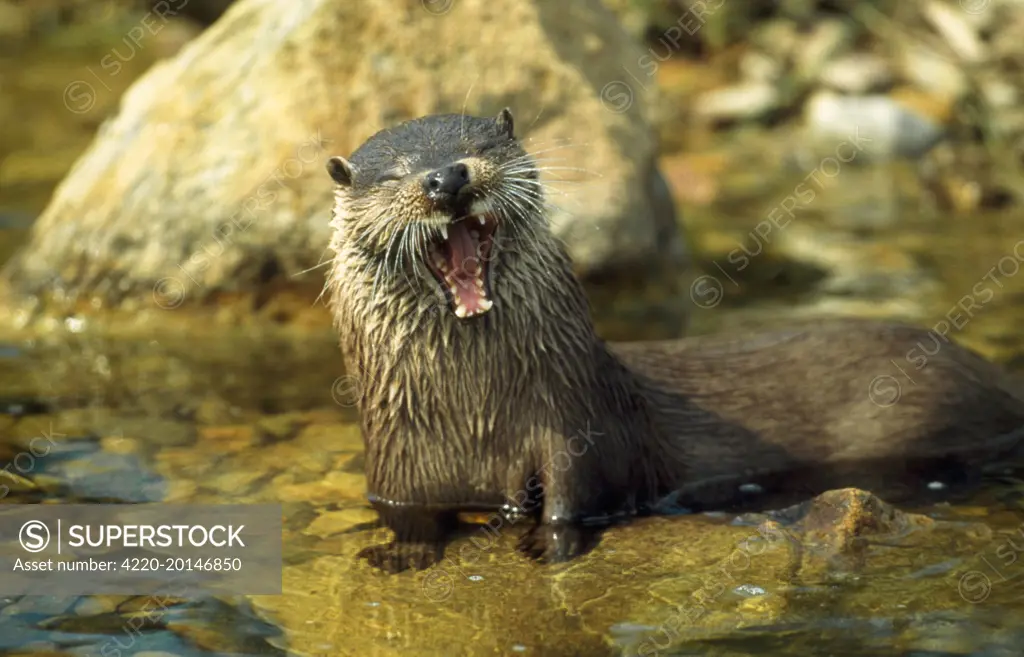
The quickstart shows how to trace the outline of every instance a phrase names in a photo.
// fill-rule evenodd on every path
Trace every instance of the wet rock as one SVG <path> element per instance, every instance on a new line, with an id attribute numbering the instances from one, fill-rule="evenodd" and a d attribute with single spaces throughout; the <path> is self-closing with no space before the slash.
<path id="1" fill-rule="evenodd" d="M 337 534 L 358 524 L 374 522 L 379 517 L 372 509 L 353 508 L 334 512 L 327 512 L 319 516 L 305 529 L 305 533 L 324 538 Z"/>
<path id="2" fill-rule="evenodd" d="M 79 596 L 64 596 L 45 595 L 41 596 L 26 596 L 0 610 L 0 616 L 14 616 L 23 614 L 30 615 L 55 615 L 62 614 L 76 602 Z"/>
<path id="3" fill-rule="evenodd" d="M 810 137 L 818 143 L 834 149 L 839 142 L 860 135 L 864 145 L 862 157 L 858 152 L 857 159 L 870 160 L 885 160 L 897 157 L 919 157 L 939 142 L 945 133 L 944 127 L 924 114 L 909 108 L 889 97 L 880 95 L 855 97 L 842 96 L 827 91 L 819 91 L 809 100 L 805 109 L 805 125 Z"/>
<path id="4" fill-rule="evenodd" d="M 102 614 L 114 612 L 120 604 L 126 600 L 128 596 L 102 595 L 94 595 L 83 597 L 74 607 L 74 614 L 81 616 L 94 616 Z"/>
<path id="5" fill-rule="evenodd" d="M 150 471 L 140 458 L 130 455 L 113 454 L 99 451 L 76 459 L 54 463 L 46 462 L 46 473 L 62 479 L 68 490 L 74 495 L 84 498 L 112 499 L 128 503 L 157 502 L 164 498 L 167 484 L 160 476 Z"/>
<path id="6" fill-rule="evenodd" d="M 892 72 L 886 60 L 879 56 L 863 53 L 857 53 L 848 55 L 829 63 L 823 68 L 820 78 L 822 83 L 831 88 L 838 91 L 858 95 L 881 91 L 891 85 L 893 81 Z"/>
<path id="7" fill-rule="evenodd" d="M 292 439 L 297 435 L 302 428 L 308 424 L 308 420 L 302 413 L 284 413 L 259 418 L 257 428 L 262 442 L 269 443 Z"/>
<path id="8" fill-rule="evenodd" d="M 361 451 L 363 448 L 362 435 L 357 423 L 343 423 L 335 422 L 327 424 L 313 424 L 303 429 L 296 439 L 297 444 L 302 448 L 308 450 L 323 450 L 329 447 L 332 451 L 347 450 Z"/>
<path id="9" fill-rule="evenodd" d="M 241 451 L 253 445 L 256 441 L 255 431 L 253 427 L 246 425 L 236 426 L 202 427 L 198 428 L 198 438 L 206 448 L 211 448 L 222 453 L 232 453 Z"/>
<path id="10" fill-rule="evenodd" d="M 671 251 L 662 241 L 650 196 L 655 146 L 649 124 L 652 93 L 624 78 L 622 62 L 638 60 L 642 52 L 598 0 L 560 2 L 467 0 L 451 3 L 390 0 L 367 7 L 321 0 L 295 4 L 241 0 L 174 58 L 154 66 L 122 97 L 120 114 L 107 124 L 61 185 L 34 227 L 28 247 L 12 263 L 5 277 L 16 296 L 40 294 L 56 303 L 61 290 L 73 304 L 96 296 L 108 308 L 162 310 L 203 301 L 254 300 L 259 307 L 287 288 L 315 297 L 323 281 L 320 271 L 296 281 L 293 275 L 316 266 L 328 241 L 332 186 L 322 167 L 327 157 L 351 152 L 376 130 L 413 116 L 462 110 L 486 116 L 510 105 L 529 149 L 559 160 L 543 177 L 558 191 L 552 227 L 566 241 L 581 273 L 635 265 L 639 271 Z M 439 75 L 440 70 L 464 70 L 471 64 L 474 77 Z"/>
<path id="11" fill-rule="evenodd" d="M 217 396 L 210 395 L 203 399 L 196 408 L 195 419 L 200 424 L 207 424 L 211 425 L 226 424 L 238 419 L 239 414 L 239 410 L 226 400 Z"/>
<path id="12" fill-rule="evenodd" d="M 828 491 L 803 503 L 769 514 L 774 519 L 780 522 L 791 531 L 798 533 L 806 546 L 823 547 L 835 553 L 858 549 L 863 542 L 870 538 L 899 539 L 916 530 L 934 528 L 935 521 L 925 516 L 903 512 L 866 491 L 850 488 Z"/>
<path id="13" fill-rule="evenodd" d="M 100 443 L 102 451 L 123 455 L 137 454 L 140 448 L 140 444 L 137 440 L 120 436 L 108 436 L 101 439 Z"/>
<path id="14" fill-rule="evenodd" d="M 361 474 L 342 472 L 329 472 L 323 479 L 306 483 L 283 486 L 278 490 L 278 497 L 283 502 L 293 502 L 302 501 L 314 503 L 336 503 L 343 500 L 361 500 L 364 496 L 366 488 L 365 476 Z"/>
<path id="15" fill-rule="evenodd" d="M 133 417 L 113 416 L 105 421 L 99 426 L 94 425 L 94 429 L 115 436 L 133 438 L 144 444 L 166 446 L 180 446 L 194 443 L 196 434 L 193 426 L 188 423 L 151 417 Z"/>
<path id="16" fill-rule="evenodd" d="M 232 498 L 242 496 L 250 492 L 253 484 L 269 474 L 265 472 L 257 470 L 247 470 L 245 471 L 226 472 L 212 478 L 208 485 L 221 491 L 224 495 Z"/>

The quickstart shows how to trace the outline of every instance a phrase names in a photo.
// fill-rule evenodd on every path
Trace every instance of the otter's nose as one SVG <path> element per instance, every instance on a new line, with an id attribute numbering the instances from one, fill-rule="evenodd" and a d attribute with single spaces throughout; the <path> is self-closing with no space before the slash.
<path id="1" fill-rule="evenodd" d="M 455 163 L 435 170 L 427 174 L 423 180 L 424 190 L 429 197 L 436 201 L 451 201 L 469 182 L 470 177 L 468 167 L 462 163 Z"/>

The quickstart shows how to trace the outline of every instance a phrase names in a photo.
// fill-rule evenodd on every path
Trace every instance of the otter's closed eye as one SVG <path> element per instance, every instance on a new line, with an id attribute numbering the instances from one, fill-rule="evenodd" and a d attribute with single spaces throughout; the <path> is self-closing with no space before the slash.
<path id="1" fill-rule="evenodd" d="M 374 180 L 375 184 L 379 184 L 387 182 L 400 181 L 403 177 L 402 172 L 395 170 L 390 170 L 382 173 Z"/>

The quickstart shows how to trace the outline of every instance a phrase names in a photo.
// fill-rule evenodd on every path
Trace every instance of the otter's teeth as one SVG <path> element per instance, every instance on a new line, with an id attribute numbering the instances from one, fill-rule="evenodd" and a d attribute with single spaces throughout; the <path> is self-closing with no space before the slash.
<path id="1" fill-rule="evenodd" d="M 478 215 L 477 218 L 480 225 L 484 225 L 486 223 L 486 219 L 484 215 Z"/>
<path id="2" fill-rule="evenodd" d="M 460 303 L 456 306 L 455 313 L 459 318 L 464 318 L 468 315 L 468 310 L 465 306 Z"/>
<path id="3" fill-rule="evenodd" d="M 490 310 L 493 306 L 493 302 L 489 299 L 485 299 L 481 300 L 480 305 L 481 309 L 484 311 Z"/>
<path id="4" fill-rule="evenodd" d="M 480 235 L 478 231 L 474 230 L 470 230 L 470 235 L 475 239 L 479 240 Z"/>
<path id="5" fill-rule="evenodd" d="M 440 228 L 442 235 L 443 239 L 447 240 L 448 238 L 448 230 L 447 225 L 441 225 Z"/>

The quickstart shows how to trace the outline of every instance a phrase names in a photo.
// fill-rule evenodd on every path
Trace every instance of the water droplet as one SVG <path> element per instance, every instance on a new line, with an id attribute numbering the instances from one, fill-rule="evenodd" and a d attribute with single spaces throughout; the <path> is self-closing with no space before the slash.
<path id="1" fill-rule="evenodd" d="M 927 486 L 929 490 L 937 491 L 943 490 L 947 487 L 943 482 L 937 481 L 931 481 Z"/>
<path id="2" fill-rule="evenodd" d="M 521 644 L 516 644 L 511 647 L 511 651 L 518 652 L 524 652 L 527 650 L 526 646 L 525 646 Z"/>
<path id="3" fill-rule="evenodd" d="M 733 589 L 734 593 L 743 597 L 747 597 L 747 598 L 760 596 L 766 593 L 765 589 L 754 585 L 744 584 Z"/>
<path id="4" fill-rule="evenodd" d="M 477 575 L 471 575 L 467 578 L 471 581 L 481 581 L 484 579 L 483 576 Z"/>
<path id="5" fill-rule="evenodd" d="M 759 484 L 753 483 L 747 483 L 739 486 L 740 492 L 747 494 L 759 494 L 764 492 L 764 489 Z"/>

